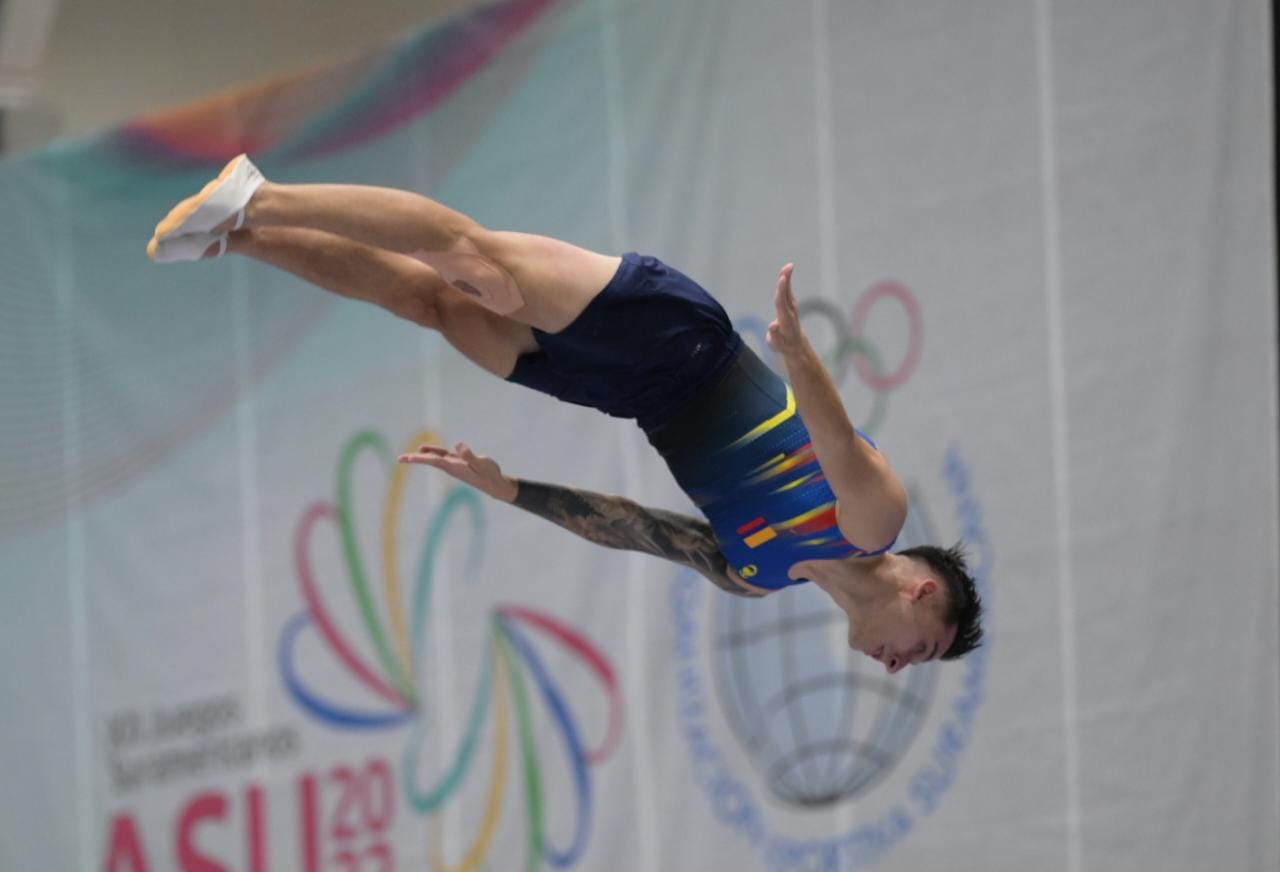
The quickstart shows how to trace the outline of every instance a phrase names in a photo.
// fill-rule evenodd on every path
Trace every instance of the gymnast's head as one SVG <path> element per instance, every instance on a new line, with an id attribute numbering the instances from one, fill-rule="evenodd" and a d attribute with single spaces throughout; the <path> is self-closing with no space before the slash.
<path id="1" fill-rule="evenodd" d="M 955 660 L 980 647 L 982 640 L 982 602 L 967 566 L 963 545 L 959 543 L 949 548 L 928 545 L 909 548 L 895 553 L 897 569 L 888 576 L 886 592 L 850 623 L 850 645 L 882 663 L 888 672 L 894 673 L 909 665 L 932 660 Z"/>

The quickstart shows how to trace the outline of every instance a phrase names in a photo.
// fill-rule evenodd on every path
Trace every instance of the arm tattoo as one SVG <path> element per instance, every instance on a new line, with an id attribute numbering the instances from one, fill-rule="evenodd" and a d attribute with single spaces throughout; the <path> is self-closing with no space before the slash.
<path id="1" fill-rule="evenodd" d="M 721 553 L 709 524 L 700 520 L 659 509 L 646 508 L 627 498 L 518 479 L 514 504 L 594 543 L 611 548 L 643 552 L 690 567 L 724 590 L 735 595 L 753 597 L 762 595 L 739 584 L 730 576 L 727 562 Z"/>

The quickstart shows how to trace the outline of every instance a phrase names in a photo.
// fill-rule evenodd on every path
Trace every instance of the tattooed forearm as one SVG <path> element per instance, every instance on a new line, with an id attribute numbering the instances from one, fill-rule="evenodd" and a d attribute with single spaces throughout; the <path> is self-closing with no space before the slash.
<path id="1" fill-rule="evenodd" d="M 627 498 L 518 479 L 514 504 L 594 543 L 617 549 L 638 551 L 660 557 L 692 568 L 727 592 L 742 596 L 761 595 L 735 582 L 708 523 L 700 520 L 659 509 L 646 508 Z"/>

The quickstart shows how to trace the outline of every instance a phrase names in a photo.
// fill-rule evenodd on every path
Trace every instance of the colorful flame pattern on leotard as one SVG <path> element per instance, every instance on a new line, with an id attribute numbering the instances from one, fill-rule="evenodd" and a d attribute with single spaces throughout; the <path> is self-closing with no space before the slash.
<path id="1" fill-rule="evenodd" d="M 775 404 L 759 424 L 725 444 L 703 446 L 695 460 L 671 471 L 711 523 L 723 555 L 739 575 L 757 587 L 776 589 L 805 581 L 787 576 L 792 566 L 803 560 L 877 555 L 893 544 L 876 543 L 871 551 L 845 540 L 837 525 L 836 498 L 820 466 L 809 433 L 796 410 L 794 394 L 777 376 L 762 368 L 757 378 L 770 380 L 769 390 L 756 390 L 754 381 L 747 381 L 751 395 L 734 396 L 754 408 L 771 396 L 786 397 L 780 409 Z M 693 484 L 688 469 L 696 471 L 708 484 Z M 858 430 L 858 435 L 874 448 L 871 439 Z"/>

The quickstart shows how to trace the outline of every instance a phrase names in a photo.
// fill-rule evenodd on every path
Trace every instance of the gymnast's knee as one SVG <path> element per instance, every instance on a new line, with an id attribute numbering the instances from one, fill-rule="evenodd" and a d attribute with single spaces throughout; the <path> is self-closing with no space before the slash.
<path id="1" fill-rule="evenodd" d="M 440 293 L 443 283 L 438 276 L 429 276 L 418 274 L 398 281 L 390 294 L 387 307 L 397 316 L 423 327 L 439 331 L 443 330 L 444 308 Z"/>
<path id="2" fill-rule="evenodd" d="M 499 235 L 495 232 L 467 217 L 465 222 L 459 221 L 455 227 L 451 227 L 452 241 L 448 251 L 455 254 L 477 255 L 492 258 L 499 247 Z"/>

